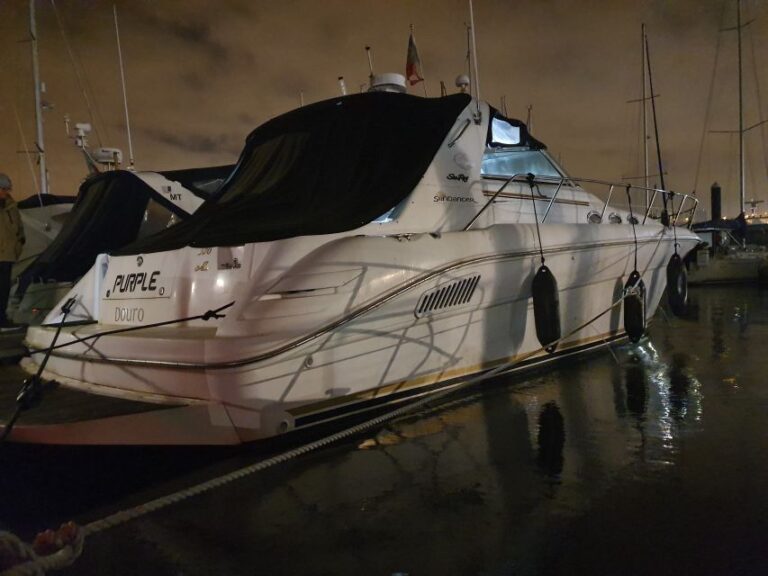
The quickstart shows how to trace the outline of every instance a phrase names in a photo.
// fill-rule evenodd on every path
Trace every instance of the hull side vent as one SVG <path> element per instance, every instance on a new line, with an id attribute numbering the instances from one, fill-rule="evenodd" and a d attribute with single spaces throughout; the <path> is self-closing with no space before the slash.
<path id="1" fill-rule="evenodd" d="M 464 305 L 469 302 L 472 297 L 480 279 L 480 275 L 474 275 L 458 280 L 449 283 L 424 293 L 420 298 L 415 309 L 414 313 L 417 319 L 448 308 Z"/>

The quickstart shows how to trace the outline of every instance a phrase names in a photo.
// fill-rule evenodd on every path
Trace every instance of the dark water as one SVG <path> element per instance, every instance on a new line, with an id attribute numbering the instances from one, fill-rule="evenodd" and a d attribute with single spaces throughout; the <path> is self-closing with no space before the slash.
<path id="1" fill-rule="evenodd" d="M 765 574 L 768 564 L 768 290 L 742 288 L 709 288 L 692 290 L 690 314 L 685 320 L 658 314 L 646 342 L 594 356 L 527 377 L 501 380 L 438 408 L 392 424 L 378 432 L 298 459 L 88 539 L 72 574 L 201 574 L 344 575 L 408 573 L 414 575 L 655 574 Z M 61 452 L 14 445 L 3 449 L 0 521 L 26 536 L 69 517 L 83 522 L 252 462 L 278 446 L 222 451 L 93 450 Z"/>

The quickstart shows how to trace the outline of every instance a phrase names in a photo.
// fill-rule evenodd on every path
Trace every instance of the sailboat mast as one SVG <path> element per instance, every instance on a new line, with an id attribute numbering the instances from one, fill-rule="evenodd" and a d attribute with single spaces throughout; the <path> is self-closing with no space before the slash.
<path id="1" fill-rule="evenodd" d="M 34 87 L 36 130 L 36 144 L 40 176 L 40 194 L 48 194 L 48 186 L 47 171 L 44 140 L 42 111 L 41 85 L 39 73 L 39 65 L 35 11 L 34 0 L 30 0 L 29 4 L 30 12 L 30 32 L 32 52 L 32 60 Z"/>
<path id="2" fill-rule="evenodd" d="M 644 39 L 645 54 L 647 67 L 650 94 L 651 106 L 655 135 L 658 167 L 661 186 L 661 189 L 666 190 L 664 174 L 665 175 L 662 159 L 662 155 L 655 102 L 655 94 L 653 86 L 653 79 L 648 40 L 646 35 Z M 666 208 L 666 196 L 664 196 L 665 210 Z"/>
<path id="3" fill-rule="evenodd" d="M 646 39 L 645 24 L 641 24 L 641 65 L 642 71 L 641 75 L 642 81 L 642 92 L 641 96 L 642 112 L 642 126 L 644 179 L 645 197 L 645 206 L 647 210 L 650 205 L 651 193 L 649 189 L 649 172 L 648 141 L 647 108 L 646 77 L 646 58 L 645 43 Z"/>
<path id="4" fill-rule="evenodd" d="M 739 179 L 740 201 L 740 214 L 745 212 L 745 169 L 744 146 L 743 106 L 743 90 L 742 67 L 742 50 L 741 17 L 741 0 L 736 0 L 737 8 L 737 27 L 738 49 L 738 97 L 739 119 Z"/>
<path id="5" fill-rule="evenodd" d="M 642 135 L 643 139 L 644 187 L 647 189 L 649 188 L 649 170 L 647 124 L 647 106 L 646 83 L 646 68 L 645 45 L 645 24 L 641 24 L 641 37 L 642 89 L 642 122 L 643 128 Z M 645 194 L 648 196 L 648 189 Z"/>

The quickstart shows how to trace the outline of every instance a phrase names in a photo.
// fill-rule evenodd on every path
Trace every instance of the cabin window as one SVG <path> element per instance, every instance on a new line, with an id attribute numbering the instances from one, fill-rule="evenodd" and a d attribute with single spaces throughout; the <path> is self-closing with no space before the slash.
<path id="1" fill-rule="evenodd" d="M 372 221 L 374 223 L 383 224 L 391 223 L 394 219 L 393 213 L 395 212 L 395 207 L 392 208 Z"/>
<path id="2" fill-rule="evenodd" d="M 498 149 L 488 148 L 483 157 L 480 173 L 484 176 L 510 177 L 516 175 L 525 175 L 529 173 L 540 176 L 560 178 L 562 175 L 542 151 L 526 149 Z"/>
<path id="3" fill-rule="evenodd" d="M 387 224 L 394 221 L 398 218 L 402 208 L 407 201 L 403 200 L 380 216 L 376 218 L 371 222 L 375 223 L 382 224 Z"/>

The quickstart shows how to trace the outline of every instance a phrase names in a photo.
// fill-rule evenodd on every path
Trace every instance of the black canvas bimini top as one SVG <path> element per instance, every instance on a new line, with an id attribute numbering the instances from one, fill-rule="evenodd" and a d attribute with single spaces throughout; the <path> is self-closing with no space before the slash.
<path id="1" fill-rule="evenodd" d="M 171 250 L 190 245 L 199 247 L 237 245 L 305 235 L 326 234 L 347 231 L 365 225 L 394 207 L 410 193 L 419 182 L 456 119 L 471 99 L 466 93 L 430 99 L 395 93 L 372 92 L 327 100 L 292 111 L 267 122 L 250 134 L 235 170 L 218 194 L 197 211 L 193 217 L 167 230 L 133 243 L 116 254 L 133 254 Z"/>
<path id="2" fill-rule="evenodd" d="M 65 223 L 57 236 L 24 272 L 19 281 L 20 293 L 33 281 L 75 281 L 93 265 L 98 254 L 112 251 L 122 247 L 136 239 L 151 198 L 181 219 L 189 216 L 167 200 L 133 172 L 118 170 L 105 172 L 91 177 L 81 184 L 78 195 Z M 159 172 L 168 179 L 179 182 L 186 188 L 204 199 L 211 195 L 206 190 L 209 184 L 220 185 L 232 171 L 234 166 L 225 166 L 177 171 Z"/>

